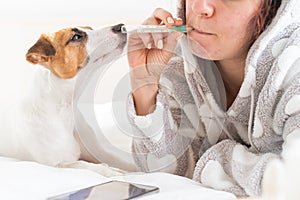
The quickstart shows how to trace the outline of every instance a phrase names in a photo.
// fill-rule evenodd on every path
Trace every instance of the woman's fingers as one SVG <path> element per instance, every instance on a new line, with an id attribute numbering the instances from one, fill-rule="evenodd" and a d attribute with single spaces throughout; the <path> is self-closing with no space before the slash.
<path id="1" fill-rule="evenodd" d="M 158 38 L 162 38 L 162 36 L 159 36 L 159 34 L 155 34 L 158 36 L 154 36 L 153 38 L 153 34 L 149 33 L 140 33 L 139 35 L 144 44 L 144 45 L 147 49 L 151 49 L 152 48 L 157 47 L 157 41 L 160 39 Z M 158 25 L 157 22 L 157 21 L 154 17 L 150 17 L 146 19 L 143 23 L 143 25 Z"/>
<path id="2" fill-rule="evenodd" d="M 134 67 L 151 63 L 157 63 L 166 64 L 173 54 L 173 52 L 177 44 L 178 38 L 184 34 L 179 32 L 171 33 L 160 33 L 154 32 L 156 33 L 130 33 L 128 41 L 128 53 L 129 63 L 131 67 Z M 161 8 L 159 8 L 154 11 L 152 16 L 146 19 L 143 23 L 143 25 L 164 25 L 169 26 L 173 25 L 178 26 L 183 24 L 182 20 L 173 17 L 171 13 Z"/>
<path id="3" fill-rule="evenodd" d="M 143 25 L 164 25 L 169 26 L 176 25 L 174 26 L 182 25 L 182 19 L 176 18 L 173 17 L 171 13 L 161 8 L 157 8 L 153 13 L 151 17 L 150 17 L 144 21 Z M 155 33 L 149 34 L 143 33 L 139 35 L 144 44 L 146 48 L 150 49 L 153 48 L 163 49 L 164 45 L 164 40 L 167 36 L 169 34 L 163 33 Z"/>
<path id="4" fill-rule="evenodd" d="M 174 24 L 172 25 L 177 26 L 183 25 L 183 20 L 180 18 L 176 18 Z"/>
<path id="5" fill-rule="evenodd" d="M 157 24 L 172 25 L 174 25 L 175 21 L 175 20 L 170 12 L 167 11 L 161 8 L 158 8 L 153 12 L 152 17 L 156 20 Z"/>

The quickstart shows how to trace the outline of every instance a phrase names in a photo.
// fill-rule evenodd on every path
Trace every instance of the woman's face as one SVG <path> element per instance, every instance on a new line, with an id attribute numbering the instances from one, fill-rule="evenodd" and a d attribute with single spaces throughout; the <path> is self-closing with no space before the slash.
<path id="1" fill-rule="evenodd" d="M 188 32 L 189 43 L 194 54 L 200 57 L 213 60 L 245 59 L 250 45 L 251 30 L 249 27 L 250 20 L 255 16 L 260 5 L 263 0 L 186 0 L 186 17 L 187 25 L 192 26 L 195 30 Z"/>

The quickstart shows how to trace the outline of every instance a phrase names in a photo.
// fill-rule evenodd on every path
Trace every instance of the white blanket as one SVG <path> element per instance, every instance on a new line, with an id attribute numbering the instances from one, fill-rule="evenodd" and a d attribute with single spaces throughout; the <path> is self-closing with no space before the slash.
<path id="1" fill-rule="evenodd" d="M 105 182 L 111 180 L 88 170 L 53 168 L 32 162 L 22 161 L 17 161 L 12 159 L 0 157 L 0 199 L 11 200 L 44 200 L 51 196 L 67 192 Z M 130 174 L 123 177 L 116 177 L 112 179 L 122 180 L 145 184 L 155 185 L 160 188 L 160 192 L 155 194 L 149 195 L 141 198 L 141 199 L 166 200 L 170 199 L 175 200 L 189 199 L 206 200 L 210 199 L 219 200 L 232 200 L 236 199 L 233 194 L 217 191 L 203 187 L 198 183 L 186 178 L 164 173 L 151 173 L 149 174 Z"/>

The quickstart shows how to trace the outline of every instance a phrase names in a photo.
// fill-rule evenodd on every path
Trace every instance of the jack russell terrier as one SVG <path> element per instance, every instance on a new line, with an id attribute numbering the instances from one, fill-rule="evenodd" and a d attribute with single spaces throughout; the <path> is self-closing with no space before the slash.
<path id="1" fill-rule="evenodd" d="M 73 106 L 72 108 L 75 84 L 77 76 L 87 70 L 97 70 L 92 68 L 95 65 L 99 67 L 106 63 L 113 61 L 118 56 L 122 54 L 127 38 L 126 34 L 121 33 L 121 24 L 112 27 L 108 27 L 98 30 L 93 30 L 88 27 L 67 28 L 51 34 L 42 34 L 38 40 L 28 51 L 26 55 L 26 60 L 33 64 L 38 64 L 43 66 L 49 70 L 38 71 L 34 77 L 33 86 L 31 93 L 12 108 L 1 114 L 0 129 L 0 156 L 12 157 L 21 160 L 33 161 L 52 166 L 89 169 L 106 176 L 112 176 L 124 174 L 124 171 L 100 163 L 89 153 L 80 140 L 75 128 Z"/>

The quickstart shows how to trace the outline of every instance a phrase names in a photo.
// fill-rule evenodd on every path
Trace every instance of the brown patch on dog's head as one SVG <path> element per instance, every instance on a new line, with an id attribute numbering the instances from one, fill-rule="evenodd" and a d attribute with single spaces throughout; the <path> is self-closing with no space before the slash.
<path id="1" fill-rule="evenodd" d="M 47 68 L 57 76 L 64 79 L 72 78 L 77 75 L 79 69 L 85 65 L 87 61 L 88 57 L 86 49 L 87 35 L 85 32 L 76 28 L 69 28 L 58 31 L 52 34 L 43 34 L 39 39 L 28 51 L 26 55 L 26 60 L 33 64 L 39 64 Z"/>

